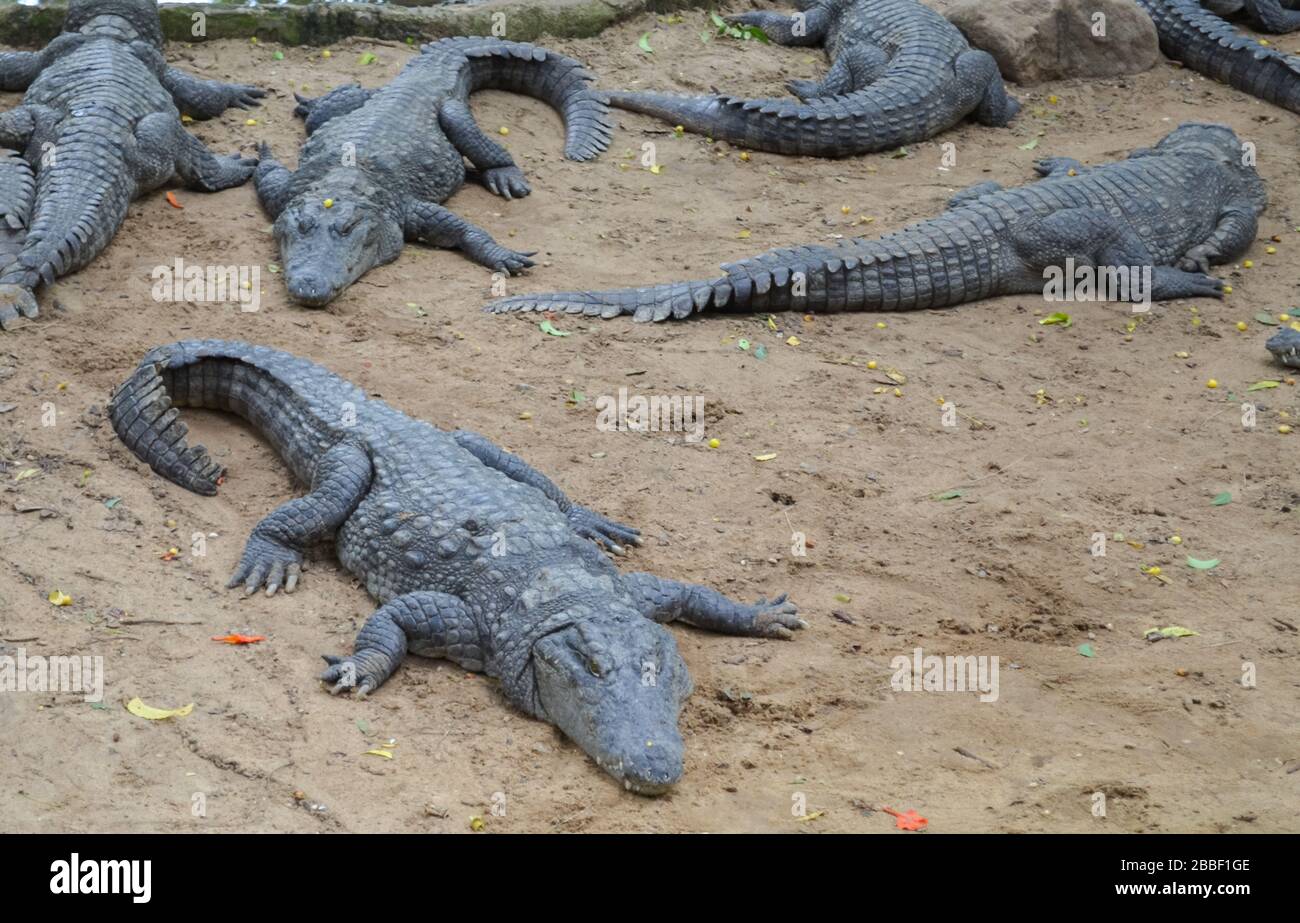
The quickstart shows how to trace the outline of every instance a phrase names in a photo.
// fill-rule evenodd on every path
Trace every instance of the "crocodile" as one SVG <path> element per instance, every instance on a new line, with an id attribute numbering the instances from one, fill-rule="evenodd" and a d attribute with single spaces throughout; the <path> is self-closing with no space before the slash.
<path id="1" fill-rule="evenodd" d="M 1291 111 L 1300 113 L 1300 56 L 1283 53 L 1246 35 L 1195 0 L 1137 0 L 1138 4 L 1150 15 L 1157 29 L 1161 50 L 1168 56 L 1203 75 Z"/>
<path id="2" fill-rule="evenodd" d="M 218 156 L 182 127 L 182 112 L 196 118 L 213 118 L 229 108 L 255 106 L 265 92 L 252 86 L 203 80 L 170 67 L 163 58 L 163 37 L 156 0 L 70 0 L 61 34 L 40 51 L 0 52 L 0 91 L 26 91 L 21 105 L 0 115 L 0 161 L 0 325 L 1 329 L 38 314 L 35 288 L 85 266 L 107 247 L 124 221 L 130 201 L 175 179 L 196 190 L 218 191 L 242 184 L 253 174 L 256 159 Z"/>
<path id="3" fill-rule="evenodd" d="M 1225 17 L 1240 14 L 1255 28 L 1260 31 L 1277 34 L 1286 33 L 1300 29 L 1300 0 L 1200 0 L 1203 6 L 1217 15 Z"/>
<path id="4" fill-rule="evenodd" d="M 523 712 L 556 725 L 626 788 L 644 794 L 660 794 L 681 779 L 684 747 L 676 722 L 692 681 L 665 623 L 676 620 L 730 634 L 783 639 L 806 625 L 786 596 L 744 605 L 703 587 L 618 569 L 602 549 L 621 554 L 640 533 L 573 502 L 557 486 L 518 457 L 470 430 L 447 432 L 406 415 L 308 360 L 266 347 L 237 342 L 190 340 L 151 350 L 111 398 L 108 417 L 121 440 L 160 476 L 199 494 L 214 495 L 226 472 L 201 445 L 187 447 L 179 406 L 233 411 L 260 430 L 310 492 L 277 508 L 254 527 L 229 585 L 249 593 L 296 589 L 306 547 L 333 538 L 338 558 L 381 604 L 358 633 L 351 656 L 328 656 L 323 678 L 334 694 L 350 688 L 362 698 L 390 678 L 407 652 L 440 658 L 499 679 L 505 697 Z"/>
<path id="5" fill-rule="evenodd" d="M 1289 368 L 1300 369 L 1300 329 L 1288 327 L 1273 335 L 1266 343 L 1266 347 L 1278 363 Z"/>
<path id="6" fill-rule="evenodd" d="M 1049 282 L 1080 268 L 1096 267 L 1095 276 L 1129 281 L 1126 296 L 1135 301 L 1222 295 L 1224 283 L 1208 274 L 1211 265 L 1228 261 L 1250 247 L 1266 200 L 1264 186 L 1234 132 L 1227 126 L 1191 123 L 1176 128 L 1151 148 L 1134 151 L 1127 159 L 1090 168 L 1071 158 L 1050 158 L 1037 162 L 1038 182 L 1009 189 L 985 182 L 955 194 L 944 213 L 876 239 L 850 239 L 837 244 L 778 249 L 722 267 L 725 275 L 708 281 L 682 282 L 607 291 L 520 295 L 488 303 L 486 310 L 497 313 L 540 310 L 612 317 L 630 313 L 637 321 L 659 321 L 724 307 L 740 311 L 898 311 L 951 306 L 995 296 L 1049 291 Z"/>
<path id="7" fill-rule="evenodd" d="M 319 307 L 331 301 L 368 270 L 396 259 L 408 239 L 461 250 L 470 259 L 495 271 L 513 275 L 533 265 L 532 253 L 512 251 L 441 204 L 466 181 L 466 158 L 474 167 L 475 178 L 493 193 L 508 199 L 529 195 L 530 185 L 507 151 L 478 128 L 466 103 L 471 92 L 488 87 L 536 96 L 559 110 L 566 124 L 565 157 L 587 161 L 607 147 L 612 135 L 607 105 L 588 85 L 592 77 L 578 61 L 533 45 L 486 37 L 455 37 L 425 45 L 387 86 L 372 90 L 351 83 L 316 99 L 299 98 L 296 113 L 304 118 L 309 135 L 295 172 L 282 166 L 264 143 L 254 183 L 265 210 L 275 218 L 274 232 L 280 248 L 288 292 L 298 303 Z"/>
<path id="8" fill-rule="evenodd" d="M 727 18 L 734 24 L 758 27 L 777 44 L 796 46 L 824 45 L 833 64 L 821 81 L 792 80 L 786 86 L 799 100 L 783 98 L 748 99 L 721 95 L 690 96 L 624 91 L 607 93 L 611 105 L 661 118 L 691 131 L 755 149 L 785 154 L 838 158 L 896 148 L 933 137 L 973 114 L 982 125 L 1005 126 L 1019 112 L 1019 103 L 1006 92 L 997 64 L 987 52 L 972 49 L 958 29 L 938 13 L 913 0 L 803 0 L 798 12 L 752 11 Z"/>

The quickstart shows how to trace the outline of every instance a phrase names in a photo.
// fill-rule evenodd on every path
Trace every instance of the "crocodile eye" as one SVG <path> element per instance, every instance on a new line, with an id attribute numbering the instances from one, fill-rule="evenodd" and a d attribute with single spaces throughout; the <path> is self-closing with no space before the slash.
<path id="1" fill-rule="evenodd" d="M 598 678 L 602 676 L 600 665 L 593 659 L 588 661 L 588 669 L 592 675 Z"/>
<path id="2" fill-rule="evenodd" d="M 349 217 L 337 223 L 335 227 L 338 233 L 342 236 L 348 235 L 357 227 L 361 220 L 361 216 L 360 212 L 353 212 Z"/>

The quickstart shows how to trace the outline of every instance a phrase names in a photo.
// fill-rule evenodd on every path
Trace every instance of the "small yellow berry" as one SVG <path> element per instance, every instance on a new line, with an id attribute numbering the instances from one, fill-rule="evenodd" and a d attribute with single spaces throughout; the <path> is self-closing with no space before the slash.
<path id="1" fill-rule="evenodd" d="M 331 198 L 327 198 L 323 200 L 322 204 L 324 208 L 329 209 L 334 206 L 334 200 Z"/>
<path id="2" fill-rule="evenodd" d="M 1218 383 L 1216 379 L 1209 379 L 1206 384 L 1207 388 L 1214 389 L 1218 389 Z"/>
<path id="3" fill-rule="evenodd" d="M 257 122 L 254 118 L 246 119 L 245 124 L 247 126 L 257 126 Z"/>
<path id="4" fill-rule="evenodd" d="M 1283 435 L 1292 433 L 1292 427 L 1287 424 L 1282 424 L 1278 426 L 1278 432 Z"/>
<path id="5" fill-rule="evenodd" d="M 1190 353 L 1186 351 L 1180 351 L 1174 354 L 1176 357 L 1182 359 L 1187 359 L 1190 357 Z"/>
<path id="6" fill-rule="evenodd" d="M 1282 313 L 1277 315 L 1278 320 L 1283 323 L 1287 322 L 1291 319 L 1289 314 L 1286 313 Z"/>
<path id="7" fill-rule="evenodd" d="M 332 57 L 332 52 L 328 49 L 326 49 L 321 52 L 321 57 L 327 59 Z"/>
<path id="8" fill-rule="evenodd" d="M 1162 573 L 1162 569 L 1158 566 L 1152 566 L 1147 569 L 1147 573 L 1152 576 L 1157 576 Z"/>
<path id="9" fill-rule="evenodd" d="M 505 136 L 509 134 L 509 128 L 506 126 L 501 126 L 498 130 L 500 135 Z"/>
<path id="10" fill-rule="evenodd" d="M 1252 260 L 1245 260 L 1242 264 L 1243 268 L 1249 269 L 1253 268 L 1254 264 Z"/>
<path id="11" fill-rule="evenodd" d="M 866 367 L 870 370 L 875 370 L 879 364 L 875 360 L 869 360 Z"/>
<path id="12" fill-rule="evenodd" d="M 887 323 L 880 321 L 875 324 L 877 329 L 887 329 Z"/>
<path id="13" fill-rule="evenodd" d="M 1276 254 L 1277 248 L 1273 246 L 1267 246 L 1266 249 L 1266 253 L 1270 254 Z"/>
<path id="14" fill-rule="evenodd" d="M 897 388 L 893 389 L 894 397 L 902 397 L 903 393 L 901 389 Z"/>
<path id="15" fill-rule="evenodd" d="M 849 214 L 851 210 L 848 205 L 841 206 L 841 212 L 844 214 Z"/>
<path id="16" fill-rule="evenodd" d="M 1232 294 L 1234 288 L 1230 285 L 1225 285 L 1223 291 L 1224 295 Z"/>
<path id="17" fill-rule="evenodd" d="M 720 447 L 720 440 L 716 438 L 711 438 L 708 443 L 708 448 L 715 449 Z"/>
<path id="18" fill-rule="evenodd" d="M 1245 332 L 1248 328 L 1248 325 L 1243 321 L 1238 321 L 1235 326 L 1237 330 Z"/>
<path id="19" fill-rule="evenodd" d="M 1169 540 L 1170 543 L 1176 545 L 1182 545 L 1182 538 L 1177 535 L 1172 535 Z"/>
<path id="20" fill-rule="evenodd" d="M 743 162 L 749 162 L 751 158 L 748 151 L 742 151 L 739 155 L 739 159 Z"/>

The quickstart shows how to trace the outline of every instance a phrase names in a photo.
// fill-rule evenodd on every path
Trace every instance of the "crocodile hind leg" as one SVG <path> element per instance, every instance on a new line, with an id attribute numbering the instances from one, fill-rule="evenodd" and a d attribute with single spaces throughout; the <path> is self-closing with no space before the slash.
<path id="1" fill-rule="evenodd" d="M 1194 247 L 1185 254 L 1178 264 L 1180 269 L 1189 272 L 1208 273 L 1211 265 L 1224 263 L 1245 252 L 1254 241 L 1258 228 L 1258 219 L 1254 208 L 1247 204 L 1240 207 L 1227 209 L 1219 217 L 1215 230 L 1207 240 Z"/>
<path id="2" fill-rule="evenodd" d="M 347 114 L 364 105 L 375 91 L 365 89 L 357 84 L 349 84 L 338 87 L 322 96 L 315 98 L 307 98 L 294 93 L 297 104 L 293 113 L 304 120 L 306 131 L 309 136 L 331 119 Z"/>
<path id="3" fill-rule="evenodd" d="M 1276 0 L 1245 0 L 1245 8 L 1252 24 L 1261 31 L 1278 34 L 1288 33 L 1300 29 L 1300 12 Z"/>
<path id="4" fill-rule="evenodd" d="M 439 110 L 439 123 L 456 150 L 472 163 L 478 173 L 477 179 L 490 191 L 508 200 L 526 196 L 532 191 L 522 171 L 505 149 L 487 136 L 476 123 L 469 108 L 461 100 L 450 99 L 443 102 Z"/>
<path id="5" fill-rule="evenodd" d="M 954 194 L 947 203 L 949 209 L 956 208 L 976 201 L 982 197 L 1002 191 L 1002 185 L 994 181 L 989 181 L 972 185 Z"/>
<path id="6" fill-rule="evenodd" d="M 478 627 L 471 612 L 460 598 L 440 592 L 417 591 L 391 599 L 370 616 L 356 638 L 353 653 L 348 657 L 324 655 L 329 666 L 320 676 L 321 680 L 334 684 L 329 690 L 332 695 L 351 688 L 360 700 L 384 683 L 398 667 L 408 651 L 424 656 L 447 659 L 470 671 L 483 671 L 485 659 Z"/>
<path id="7" fill-rule="evenodd" d="M 436 203 L 417 201 L 408 207 L 404 228 L 407 239 L 427 242 L 435 246 L 460 250 L 473 261 L 492 270 L 513 274 L 534 265 L 530 258 L 536 252 L 517 252 L 501 246 L 488 233 Z"/>
<path id="8" fill-rule="evenodd" d="M 179 111 L 196 119 L 208 119 L 215 118 L 231 107 L 246 109 L 260 105 L 259 99 L 265 96 L 265 90 L 249 85 L 233 84 L 201 79 L 168 66 L 161 82 L 171 95 Z"/>
<path id="9" fill-rule="evenodd" d="M 554 502 L 566 516 L 572 528 L 578 535 L 620 554 L 624 551 L 619 543 L 640 545 L 640 531 L 608 519 L 593 511 L 571 501 L 558 486 L 519 457 L 498 447 L 484 436 L 471 431 L 458 430 L 451 433 L 456 442 L 488 467 L 501 472 L 514 480 L 534 487 Z"/>
<path id="10" fill-rule="evenodd" d="M 180 133 L 183 139 L 182 147 L 176 156 L 175 165 L 176 173 L 189 188 L 207 192 L 215 192 L 241 185 L 253 175 L 258 162 L 256 158 L 247 158 L 238 153 L 223 157 L 213 154 L 198 138 L 182 129 Z"/>
<path id="11" fill-rule="evenodd" d="M 785 46 L 816 46 L 824 40 L 830 20 L 828 12 L 823 7 L 815 7 L 803 12 L 753 11 L 724 17 L 725 21 L 733 25 L 757 26 L 775 43 Z"/>
<path id="12" fill-rule="evenodd" d="M 1152 284 L 1150 292 L 1142 293 L 1136 285 L 1130 287 L 1130 297 L 1136 301 L 1144 294 L 1157 301 L 1188 297 L 1222 297 L 1223 285 L 1221 280 L 1199 272 L 1190 272 L 1174 267 L 1156 265 L 1148 248 L 1131 229 L 1105 212 L 1089 208 L 1068 208 L 1026 223 L 1013 230 L 1013 244 L 1026 265 L 1025 291 L 1044 288 L 1048 269 L 1063 267 L 1068 259 L 1073 259 L 1077 265 L 1116 269 L 1141 270 L 1150 269 Z"/>
<path id="13" fill-rule="evenodd" d="M 955 71 L 960 92 L 978 91 L 979 102 L 974 111 L 975 118 L 982 124 L 995 127 L 1006 126 L 1020 110 L 1020 103 L 1007 92 L 995 59 L 983 50 L 972 50 L 962 53 L 956 60 Z"/>
<path id="14" fill-rule="evenodd" d="M 24 92 L 40 73 L 44 63 L 43 55 L 39 52 L 22 51 L 0 53 L 0 90 L 8 92 Z"/>
<path id="15" fill-rule="evenodd" d="M 340 443 L 326 451 L 318 461 L 310 493 L 281 505 L 259 522 L 250 535 L 238 565 L 228 583 L 230 588 L 243 584 L 245 595 L 251 595 L 264 584 L 268 596 L 273 595 L 282 585 L 286 592 L 292 592 L 297 584 L 302 566 L 303 551 L 309 546 L 330 538 L 355 509 L 368 490 L 372 477 L 372 467 L 369 455 L 358 444 Z"/>
<path id="16" fill-rule="evenodd" d="M 273 219 L 278 217 L 291 199 L 291 186 L 294 173 L 285 167 L 275 159 L 268 144 L 264 142 L 259 145 L 259 161 L 254 174 L 254 184 L 259 200 L 266 211 Z"/>
<path id="17" fill-rule="evenodd" d="M 807 627 L 807 623 L 797 616 L 797 608 L 784 594 L 771 601 L 762 598 L 753 606 L 733 601 L 709 588 L 670 580 L 646 573 L 632 573 L 621 576 L 622 585 L 632 597 L 634 605 L 642 615 L 657 622 L 681 621 L 701 628 L 726 634 L 789 639 L 793 631 Z"/>
<path id="18" fill-rule="evenodd" d="M 805 101 L 823 97 L 844 95 L 865 88 L 880 78 L 888 68 L 890 61 L 888 54 L 877 46 L 866 43 L 860 43 L 842 50 L 839 57 L 835 60 L 824 78 L 820 81 L 796 79 L 787 81 L 786 86 L 795 95 Z"/>

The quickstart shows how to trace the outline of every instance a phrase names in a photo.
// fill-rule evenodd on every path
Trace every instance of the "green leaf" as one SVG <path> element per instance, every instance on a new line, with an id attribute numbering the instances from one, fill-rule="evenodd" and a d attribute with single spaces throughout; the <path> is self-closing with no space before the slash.
<path id="1" fill-rule="evenodd" d="M 366 52 L 361 54 L 357 62 L 362 65 L 368 65 L 373 63 L 377 60 L 377 56 L 371 52 Z"/>
<path id="2" fill-rule="evenodd" d="M 958 498 L 964 495 L 964 491 L 959 489 L 953 489 L 938 494 L 932 495 L 931 500 L 944 501 Z"/>
<path id="3" fill-rule="evenodd" d="M 750 341 L 745 338 L 740 338 L 737 343 L 738 348 L 743 351 L 748 351 L 750 347 Z"/>
<path id="4" fill-rule="evenodd" d="M 644 52 L 648 54 L 652 54 L 655 52 L 649 43 L 649 39 L 650 33 L 648 32 L 641 36 L 638 42 L 638 47 Z"/>
<path id="5" fill-rule="evenodd" d="M 105 501 L 104 504 L 108 509 L 113 509 L 121 503 L 121 497 L 114 497 Z"/>
<path id="6" fill-rule="evenodd" d="M 1259 312 L 1254 316 L 1254 320 L 1261 324 L 1272 326 L 1278 326 L 1280 322 L 1271 314 L 1267 312 Z"/>
<path id="7" fill-rule="evenodd" d="M 1019 149 L 1024 150 L 1032 150 L 1036 149 L 1039 143 L 1039 138 L 1033 138 L 1026 144 L 1019 146 Z"/>
<path id="8" fill-rule="evenodd" d="M 1085 643 L 1078 646 L 1077 651 L 1079 654 L 1085 657 L 1091 658 L 1095 657 L 1095 652 L 1091 644 Z"/>
<path id="9" fill-rule="evenodd" d="M 1188 556 L 1186 560 L 1189 567 L 1200 570 L 1209 570 L 1220 564 L 1220 559 L 1212 559 L 1204 560 L 1198 559 Z"/>
<path id="10" fill-rule="evenodd" d="M 1062 312 L 1056 312 L 1038 320 L 1039 325 L 1061 325 L 1068 328 L 1072 325 L 1072 319 L 1069 314 Z"/>
<path id="11" fill-rule="evenodd" d="M 1215 496 L 1212 501 L 1212 505 L 1221 506 L 1229 504 L 1232 500 L 1232 496 L 1230 492 L 1224 492 Z"/>
<path id="12" fill-rule="evenodd" d="M 1196 636 L 1200 633 L 1181 626 L 1168 626 L 1163 628 L 1149 628 L 1144 633 L 1144 637 L 1150 640 L 1156 640 L 1159 638 L 1176 638 Z"/>
<path id="13" fill-rule="evenodd" d="M 273 55 L 273 60 L 279 61 L 284 60 L 284 55 L 282 51 L 277 50 Z"/>
<path id="14" fill-rule="evenodd" d="M 557 337 L 566 337 L 572 335 L 571 332 L 561 331 L 554 327 L 550 320 L 544 320 L 539 325 L 539 329 L 546 334 Z"/>
<path id="15" fill-rule="evenodd" d="M 1263 390 L 1276 388 L 1280 386 L 1280 382 L 1275 380 L 1262 380 L 1253 384 L 1248 387 L 1248 392 L 1253 391 Z"/>

